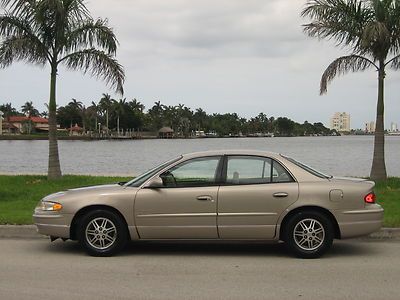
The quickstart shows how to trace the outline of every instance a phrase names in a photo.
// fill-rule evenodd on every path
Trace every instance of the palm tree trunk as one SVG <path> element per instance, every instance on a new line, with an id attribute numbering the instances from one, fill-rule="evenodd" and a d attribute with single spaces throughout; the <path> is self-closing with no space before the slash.
<path id="1" fill-rule="evenodd" d="M 106 121 L 107 133 L 107 137 L 109 133 L 109 115 L 108 110 L 107 108 L 106 115 Z"/>
<path id="2" fill-rule="evenodd" d="M 51 180 L 57 179 L 62 176 L 61 171 L 59 157 L 57 137 L 56 111 L 56 88 L 57 68 L 52 66 L 51 77 L 50 89 L 49 112 L 49 150 L 48 173 L 48 179 Z"/>
<path id="3" fill-rule="evenodd" d="M 378 93 L 377 110 L 375 130 L 374 143 L 374 151 L 371 172 L 370 176 L 372 180 L 386 180 L 387 178 L 384 148 L 385 144 L 384 139 L 384 83 L 385 73 L 384 62 L 380 60 L 380 66 L 378 82 Z"/>

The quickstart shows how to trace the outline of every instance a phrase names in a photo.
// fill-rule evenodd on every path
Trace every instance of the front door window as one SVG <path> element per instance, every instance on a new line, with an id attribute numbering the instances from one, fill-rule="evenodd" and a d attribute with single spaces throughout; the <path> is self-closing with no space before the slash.
<path id="1" fill-rule="evenodd" d="M 207 186 L 211 186 L 216 184 L 217 172 L 220 157 L 207 157 L 205 158 L 201 158 L 189 160 L 182 163 L 163 173 L 161 176 L 166 187 L 192 187 Z"/>

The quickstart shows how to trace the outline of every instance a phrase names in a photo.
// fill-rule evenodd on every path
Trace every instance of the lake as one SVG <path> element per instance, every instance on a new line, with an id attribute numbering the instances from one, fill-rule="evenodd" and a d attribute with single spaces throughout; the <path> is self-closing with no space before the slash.
<path id="1" fill-rule="evenodd" d="M 291 156 L 328 174 L 333 174 L 339 176 L 368 176 L 371 169 L 373 149 L 373 136 L 343 136 L 339 137 L 294 137 L 286 138 L 282 137 L 266 138 L 225 138 L 153 140 L 105 141 L 59 141 L 59 147 L 62 170 L 64 174 L 123 175 L 137 175 L 157 164 L 184 153 L 207 150 L 232 149 L 251 149 L 278 152 Z M 0 174 L 43 174 L 47 172 L 48 148 L 48 141 L 33 140 L 35 141 L 0 141 Z M 400 176 L 400 136 L 386 136 L 386 163 L 389 176 Z"/>

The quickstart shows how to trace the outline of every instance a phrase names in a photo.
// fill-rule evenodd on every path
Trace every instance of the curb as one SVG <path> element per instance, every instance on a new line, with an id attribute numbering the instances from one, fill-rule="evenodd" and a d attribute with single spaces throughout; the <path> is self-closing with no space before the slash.
<path id="1" fill-rule="evenodd" d="M 36 225 L 0 225 L 0 239 L 5 239 L 9 238 L 16 239 L 41 239 L 48 237 L 41 235 L 37 233 Z M 361 237 L 364 239 L 377 240 L 400 239 L 400 228 L 382 228 L 380 231 L 373 233 L 365 237 Z"/>
<path id="2" fill-rule="evenodd" d="M 37 230 L 35 225 L 0 225 L 0 239 L 14 238 L 19 239 L 36 239 L 47 238 L 37 233 Z"/>
<path id="3" fill-rule="evenodd" d="M 367 239 L 400 239 L 400 228 L 382 228 L 380 231 L 376 232 L 373 233 L 368 236 Z"/>

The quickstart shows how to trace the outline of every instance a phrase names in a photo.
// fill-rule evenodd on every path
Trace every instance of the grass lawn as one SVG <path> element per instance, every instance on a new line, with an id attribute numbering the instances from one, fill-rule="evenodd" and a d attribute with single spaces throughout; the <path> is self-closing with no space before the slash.
<path id="1" fill-rule="evenodd" d="M 375 192 L 377 196 L 377 202 L 382 205 L 385 210 L 384 217 L 384 227 L 400 227 L 400 178 L 396 177 L 392 177 L 385 182 L 378 182 L 375 188 Z"/>
<path id="2" fill-rule="evenodd" d="M 0 224 L 32 224 L 32 214 L 35 207 L 39 201 L 46 195 L 71 188 L 110 183 L 114 183 L 122 181 L 126 181 L 130 178 L 118 177 L 84 176 L 66 175 L 60 180 L 54 181 L 48 181 L 46 176 L 29 175 L 15 176 L 6 176 L 0 175 Z"/>
<path id="3" fill-rule="evenodd" d="M 32 224 L 32 213 L 39 200 L 48 194 L 64 190 L 70 188 L 101 184 L 110 183 L 114 183 L 122 181 L 126 181 L 130 178 L 119 177 L 83 176 L 67 175 L 57 181 L 47 181 L 46 176 L 33 176 L 29 175 L 17 176 L 6 176 L 0 175 L 0 224 Z M 378 203 L 384 207 L 385 211 L 384 227 L 400 227 L 400 178 L 389 178 L 386 182 L 378 183 L 375 189 L 377 195 Z"/>

